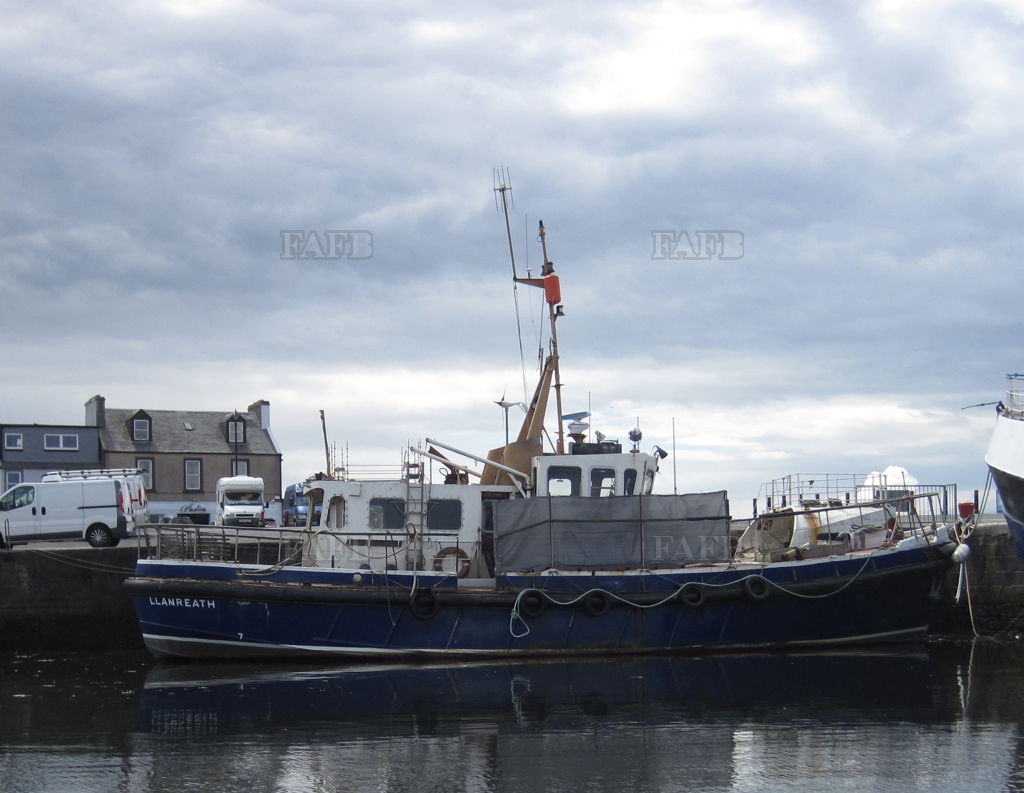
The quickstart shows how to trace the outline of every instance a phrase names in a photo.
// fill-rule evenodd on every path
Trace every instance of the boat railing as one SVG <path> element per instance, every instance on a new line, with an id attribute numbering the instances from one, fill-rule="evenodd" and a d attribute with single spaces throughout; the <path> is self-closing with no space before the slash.
<path id="1" fill-rule="evenodd" d="M 888 504 L 901 513 L 908 513 L 919 508 L 913 503 L 927 497 L 936 520 L 950 523 L 957 518 L 957 486 L 953 484 L 927 484 L 909 483 L 901 477 L 881 474 L 816 474 L 796 473 L 771 481 L 762 488 L 763 498 L 755 499 L 754 514 L 785 509 L 801 510 L 832 509 Z"/>
<path id="2" fill-rule="evenodd" d="M 363 464 L 361 465 L 346 465 L 336 469 L 337 479 L 347 481 L 393 481 L 402 480 L 405 474 L 402 466 L 381 464 L 382 465 Z M 316 486 L 315 480 L 310 486 Z"/>
<path id="3" fill-rule="evenodd" d="M 1003 404 L 1004 409 L 1008 411 L 1020 414 L 1024 414 L 1024 374 L 1015 373 L 1007 375 L 1007 382 L 1006 395 Z"/>
<path id="4" fill-rule="evenodd" d="M 843 524 L 851 524 L 858 528 L 870 527 L 875 524 L 914 533 L 918 530 L 926 530 L 946 521 L 938 505 L 942 502 L 941 494 L 936 490 L 835 506 L 819 506 L 807 502 L 786 512 L 796 516 L 806 516 L 826 531 L 832 521 L 837 521 Z M 850 515 L 856 516 L 851 521 Z"/>
<path id="5" fill-rule="evenodd" d="M 211 525 L 161 523 L 163 524 L 140 524 L 138 532 L 140 558 L 191 561 L 246 563 L 265 565 L 296 563 L 300 560 L 306 534 L 302 528 L 253 528 Z"/>
<path id="6" fill-rule="evenodd" d="M 406 554 L 412 540 L 403 532 L 348 532 L 315 527 L 311 530 L 303 528 L 251 528 L 210 525 L 161 523 L 140 525 L 138 535 L 140 559 L 264 565 L 301 565 L 309 558 L 311 566 L 334 567 L 336 563 L 352 563 L 355 568 L 366 562 L 379 563 L 380 569 L 404 569 Z M 473 543 L 467 543 L 451 532 L 435 532 L 421 535 L 417 541 L 428 567 L 437 570 L 467 562 L 475 550 Z M 318 540 L 333 542 L 324 548 Z M 347 553 L 336 557 L 343 550 Z"/>
<path id="7" fill-rule="evenodd" d="M 949 493 L 946 488 L 831 505 L 823 499 L 807 499 L 783 505 L 755 516 L 737 540 L 735 554 L 736 559 L 752 559 L 760 562 L 801 559 L 848 552 L 890 547 L 902 540 L 912 537 L 930 538 L 939 536 L 941 526 L 951 526 L 950 516 L 942 511 L 945 503 L 955 503 L 955 492 Z"/>

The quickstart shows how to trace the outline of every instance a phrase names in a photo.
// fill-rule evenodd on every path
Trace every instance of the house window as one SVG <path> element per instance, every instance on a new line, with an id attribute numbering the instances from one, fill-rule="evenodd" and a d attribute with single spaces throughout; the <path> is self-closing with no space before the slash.
<path id="1" fill-rule="evenodd" d="M 245 433 L 245 423 L 244 419 L 237 415 L 227 421 L 227 437 L 228 443 L 235 444 L 242 444 L 246 442 Z"/>
<path id="2" fill-rule="evenodd" d="M 137 442 L 150 440 L 150 419 L 134 419 L 132 425 L 132 434 L 133 440 Z"/>
<path id="3" fill-rule="evenodd" d="M 75 434 L 44 434 L 44 450 L 78 450 L 78 436 Z"/>
<path id="4" fill-rule="evenodd" d="M 369 511 L 369 525 L 371 529 L 382 530 L 402 530 L 405 525 L 405 503 L 403 499 L 374 498 L 370 500 Z"/>
<path id="5" fill-rule="evenodd" d="M 186 459 L 184 462 L 184 475 L 185 491 L 198 491 L 202 490 L 202 462 L 198 459 Z"/>
<path id="6" fill-rule="evenodd" d="M 147 491 L 151 491 L 155 490 L 153 477 L 154 461 L 152 458 L 136 458 L 135 463 L 136 468 L 142 472 L 144 486 Z"/>
<path id="7" fill-rule="evenodd" d="M 23 437 L 22 433 L 15 433 L 11 432 L 4 435 L 4 448 L 7 450 L 23 450 Z"/>
<path id="8" fill-rule="evenodd" d="M 7 471 L 5 474 L 5 484 L 4 489 L 6 490 L 19 484 L 23 481 L 23 475 L 21 471 Z"/>
<path id="9" fill-rule="evenodd" d="M 237 459 L 232 461 L 232 476 L 245 476 L 249 475 L 249 461 L 245 459 Z"/>

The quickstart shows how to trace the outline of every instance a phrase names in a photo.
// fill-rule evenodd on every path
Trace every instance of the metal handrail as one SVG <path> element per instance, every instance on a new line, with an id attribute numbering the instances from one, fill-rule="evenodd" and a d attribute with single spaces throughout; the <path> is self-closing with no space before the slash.
<path id="1" fill-rule="evenodd" d="M 304 530 L 280 527 L 275 529 L 246 529 L 219 525 L 181 524 L 143 524 L 139 526 L 140 552 L 145 546 L 148 558 L 190 561 L 213 561 L 239 563 L 278 564 L 291 557 L 308 535 Z"/>

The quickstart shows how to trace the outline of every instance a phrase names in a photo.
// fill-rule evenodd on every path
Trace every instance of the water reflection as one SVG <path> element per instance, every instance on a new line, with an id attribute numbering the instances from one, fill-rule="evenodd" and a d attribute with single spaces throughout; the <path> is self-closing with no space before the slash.
<path id="1" fill-rule="evenodd" d="M 963 779 L 962 790 L 1021 790 L 1020 725 L 1024 695 L 1024 677 L 1018 649 L 933 647 L 909 651 L 630 658 L 616 660 L 323 668 L 311 665 L 155 664 L 117 657 L 11 658 L 1 682 L 0 767 L 7 791 L 119 790 L 158 793 L 166 791 L 511 791 L 542 790 L 723 791 L 916 790 L 949 789 L 946 777 Z"/>
<path id="2" fill-rule="evenodd" d="M 490 726 L 498 730 L 545 729 L 577 729 L 606 722 L 644 724 L 685 722 L 693 718 L 760 722 L 767 716 L 787 720 L 819 717 L 823 711 L 843 714 L 845 720 L 880 719 L 898 709 L 902 717 L 934 719 L 941 713 L 931 681 L 930 658 L 923 648 L 916 652 L 880 653 L 736 655 L 705 657 L 646 657 L 609 660 L 544 661 L 431 665 L 354 666 L 339 668 L 288 665 L 266 666 L 211 664 L 159 665 L 147 674 L 137 727 L 155 733 L 202 734 L 244 733 L 284 725 L 294 730 L 329 724 L 336 730 L 355 734 L 446 732 Z"/>

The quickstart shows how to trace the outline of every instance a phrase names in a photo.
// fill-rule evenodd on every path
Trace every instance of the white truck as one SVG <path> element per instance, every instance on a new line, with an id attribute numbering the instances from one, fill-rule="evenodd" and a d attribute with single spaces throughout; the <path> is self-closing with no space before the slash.
<path id="1" fill-rule="evenodd" d="M 139 494 L 131 492 L 128 477 L 100 476 L 98 472 L 54 472 L 47 481 L 15 485 L 0 496 L 0 545 L 55 539 L 86 539 L 92 547 L 114 546 L 123 538 L 135 536 L 137 519 L 140 515 Z"/>
<path id="2" fill-rule="evenodd" d="M 216 511 L 215 524 L 227 526 L 264 527 L 264 484 L 262 478 L 246 476 L 221 477 L 217 482 L 216 491 Z"/>

